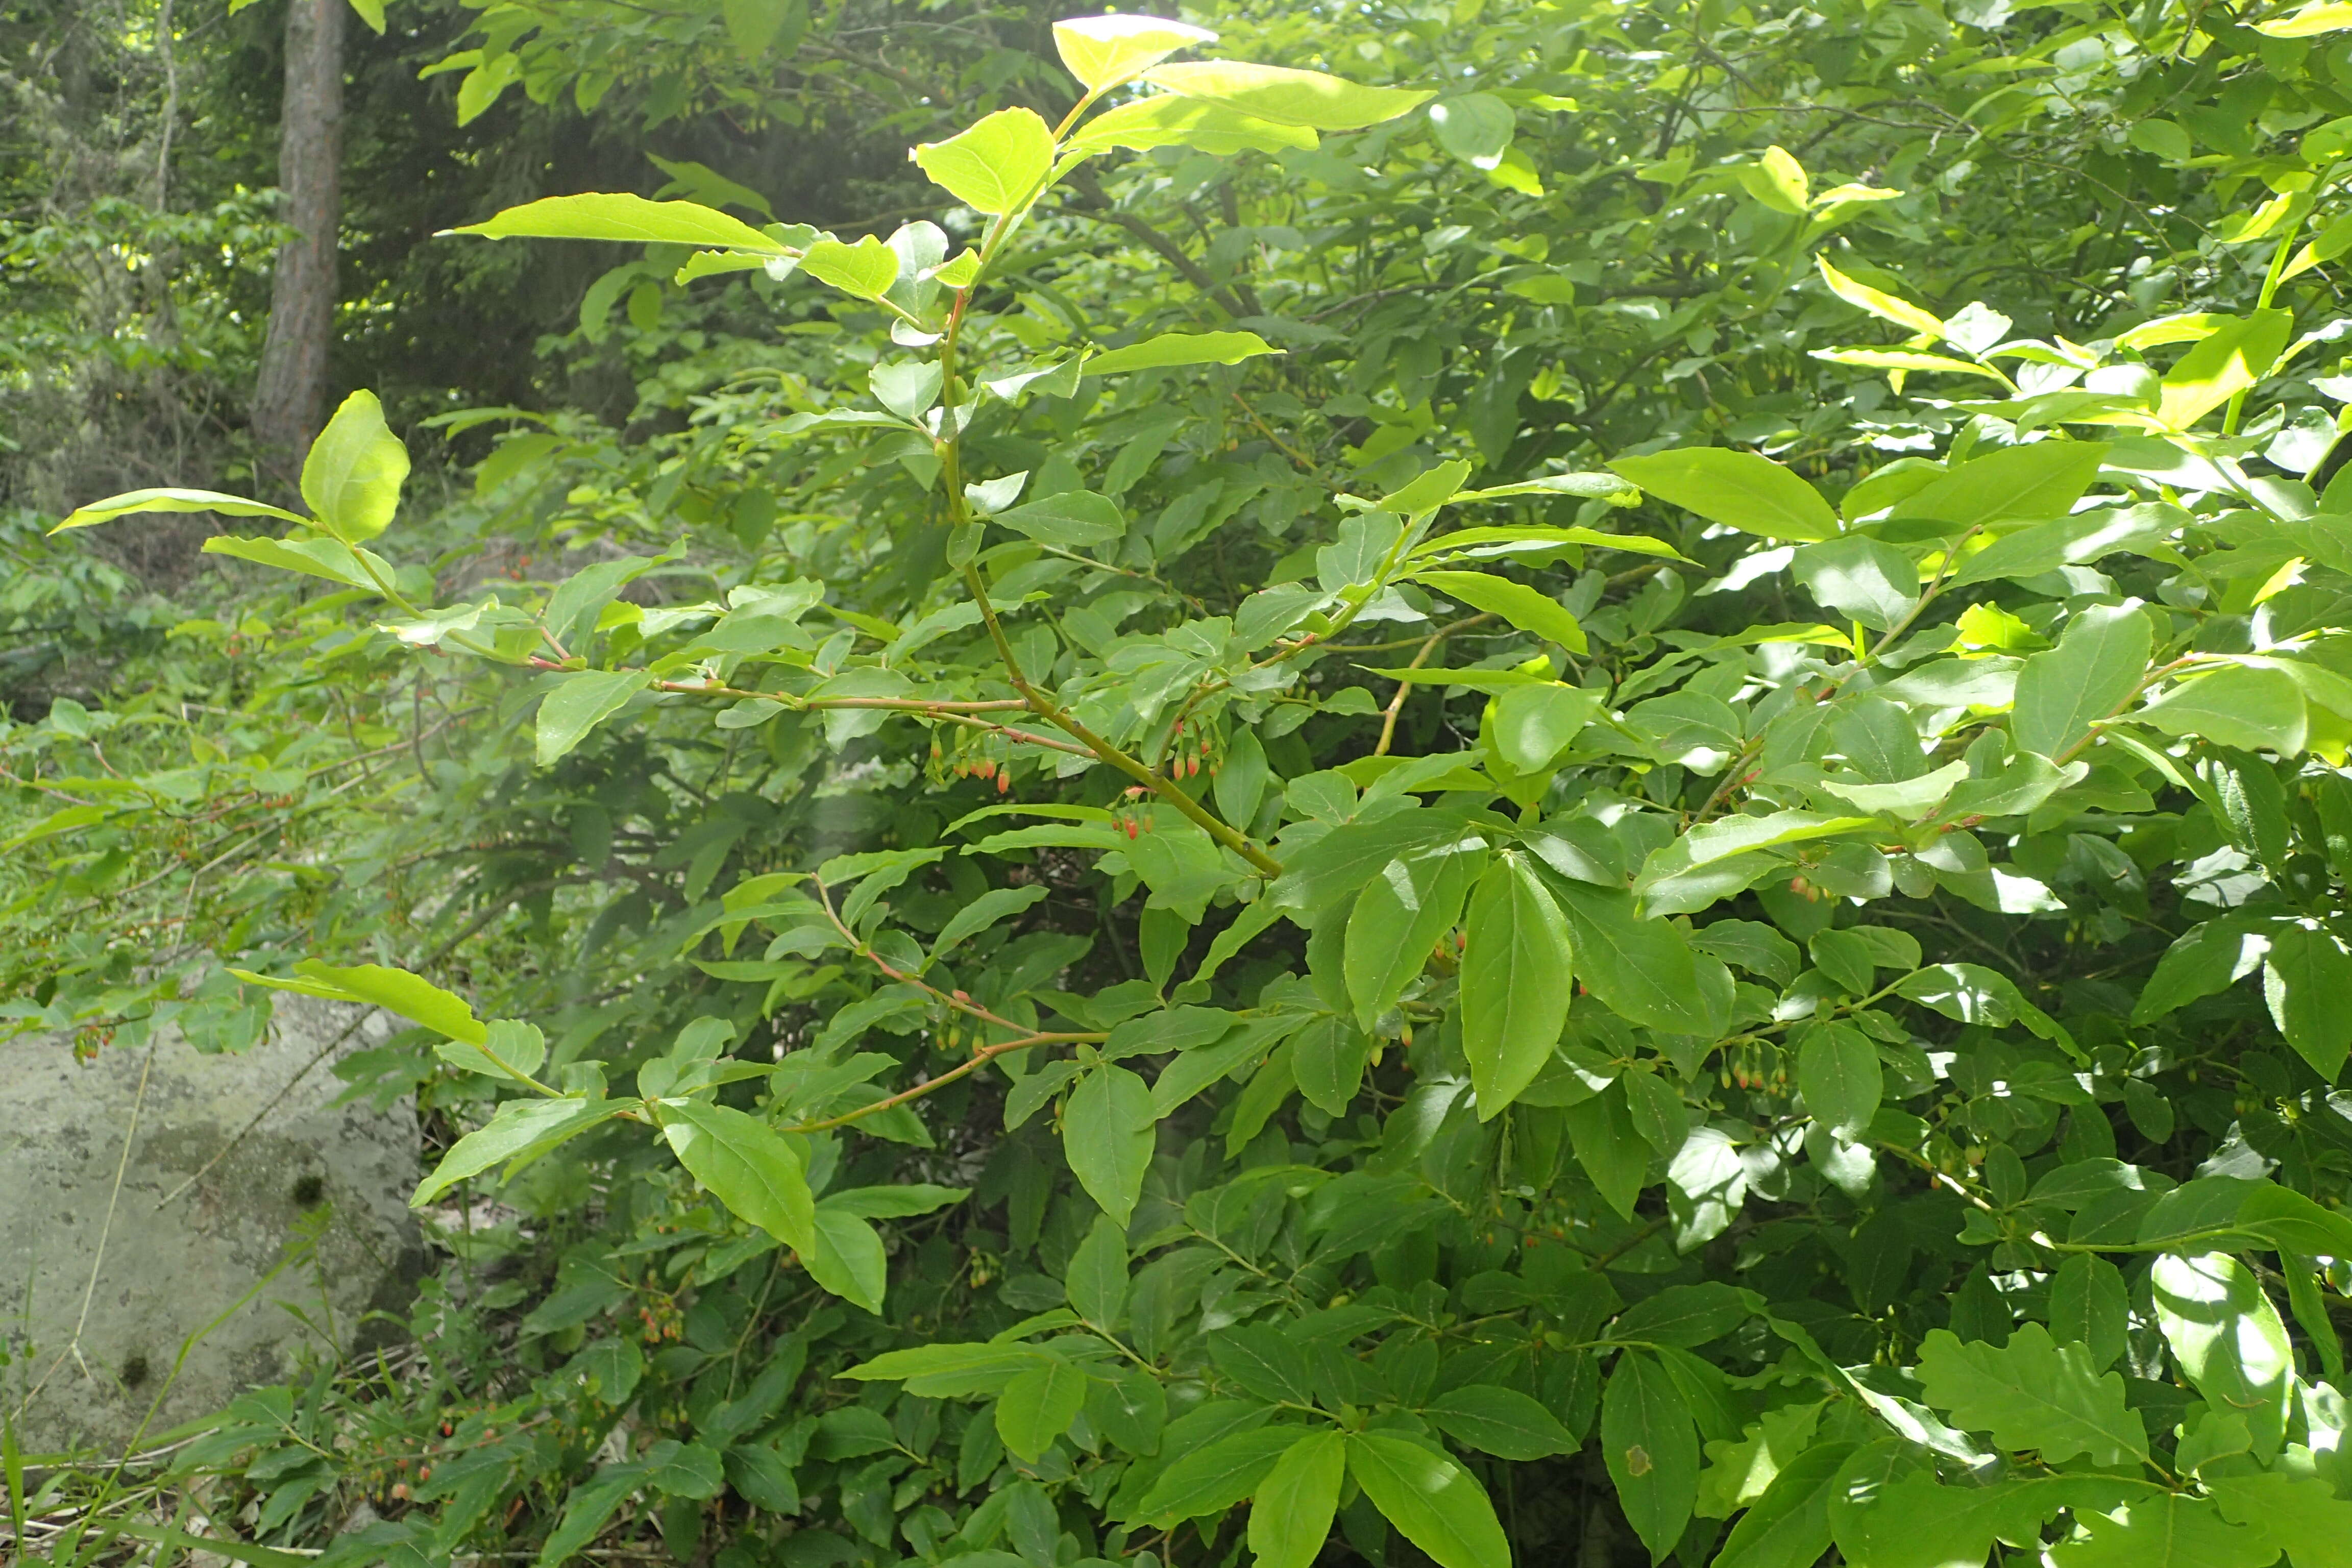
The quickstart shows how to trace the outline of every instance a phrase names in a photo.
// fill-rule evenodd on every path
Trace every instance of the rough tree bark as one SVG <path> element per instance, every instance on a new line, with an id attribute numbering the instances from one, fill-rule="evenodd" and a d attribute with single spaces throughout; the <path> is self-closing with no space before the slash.
<path id="1" fill-rule="evenodd" d="M 258 380 L 251 408 L 251 425 L 268 464 L 295 474 L 327 416 L 329 353 L 334 322 L 342 94 L 341 55 L 344 0 L 289 0 L 278 183 L 285 198 L 281 216 L 299 235 L 278 252 Z"/>

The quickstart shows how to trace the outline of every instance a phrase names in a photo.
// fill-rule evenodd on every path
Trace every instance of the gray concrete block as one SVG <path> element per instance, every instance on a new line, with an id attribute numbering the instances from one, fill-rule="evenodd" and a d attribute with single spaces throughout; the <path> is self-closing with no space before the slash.
<path id="1" fill-rule="evenodd" d="M 413 1102 L 383 1114 L 366 1105 L 333 1106 L 344 1085 L 331 1071 L 335 1056 L 378 1043 L 400 1026 L 383 1014 L 285 994 L 266 1041 L 240 1056 L 203 1056 L 168 1031 L 151 1047 L 109 1047 L 89 1064 L 76 1062 L 68 1040 L 31 1036 L 0 1046 L 9 1126 L 0 1137 L 0 1342 L 11 1362 L 0 1373 L 0 1414 L 14 1414 L 20 1447 L 33 1455 L 90 1447 L 119 1451 L 141 1427 L 188 1338 L 228 1312 L 193 1349 L 147 1428 L 149 1436 L 220 1408 L 243 1389 L 290 1376 L 306 1344 L 319 1355 L 363 1350 L 398 1336 L 397 1325 L 366 1320 L 370 1312 L 402 1313 L 426 1258 L 406 1200 L 419 1176 L 419 1133 Z M 293 1251 L 304 1255 L 241 1307 L 236 1305 Z"/>

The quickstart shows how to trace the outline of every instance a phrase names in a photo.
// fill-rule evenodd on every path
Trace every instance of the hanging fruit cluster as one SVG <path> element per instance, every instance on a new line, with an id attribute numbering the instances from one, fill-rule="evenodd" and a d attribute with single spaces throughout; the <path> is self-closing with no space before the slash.
<path id="1" fill-rule="evenodd" d="M 1148 792 L 1144 786 L 1137 785 L 1124 791 L 1118 805 L 1112 808 L 1112 828 L 1131 840 L 1138 839 L 1144 834 L 1155 830 L 1155 813 L 1153 805 L 1144 799 Z"/>
<path id="2" fill-rule="evenodd" d="M 1205 723 L 1191 723 L 1188 733 L 1188 721 L 1180 719 L 1173 725 L 1170 743 L 1167 768 L 1171 778 L 1181 779 L 1199 776 L 1204 772 L 1212 776 L 1215 775 L 1223 749 L 1223 738 Z"/>
<path id="3" fill-rule="evenodd" d="M 1013 745 L 995 731 L 958 728 L 951 731 L 944 746 L 939 728 L 933 729 L 926 772 L 936 783 L 953 778 L 976 777 L 995 783 L 1000 795 L 1011 792 Z"/>
<path id="4" fill-rule="evenodd" d="M 1723 1088 L 1736 1086 L 1752 1091 L 1784 1090 L 1788 1083 L 1788 1067 L 1780 1047 L 1759 1040 L 1747 1040 L 1735 1043 L 1725 1050 L 1719 1078 Z"/>

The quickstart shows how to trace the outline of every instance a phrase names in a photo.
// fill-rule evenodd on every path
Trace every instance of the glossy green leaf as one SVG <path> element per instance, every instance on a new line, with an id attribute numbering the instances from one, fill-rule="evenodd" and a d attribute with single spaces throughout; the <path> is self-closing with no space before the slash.
<path id="1" fill-rule="evenodd" d="M 1613 460 L 1608 467 L 1653 496 L 1717 523 L 1765 537 L 1801 542 L 1832 539 L 1840 530 L 1835 513 L 1812 486 L 1780 464 L 1754 453 L 1717 447 L 1694 447 Z"/>
<path id="2" fill-rule="evenodd" d="M 1101 1328 L 1116 1328 L 1122 1315 L 1129 1289 L 1129 1257 L 1122 1227 L 1108 1215 L 1099 1216 L 1071 1257 L 1065 1275 L 1065 1288 L 1071 1308 L 1085 1320 Z"/>
<path id="3" fill-rule="evenodd" d="M 1311 1568 L 1330 1533 L 1346 1470 L 1347 1441 L 1339 1432 L 1325 1430 L 1298 1438 L 1277 1460 L 1258 1487 L 1252 1506 L 1247 1533 L 1248 1544 L 1260 1568 Z"/>
<path id="4" fill-rule="evenodd" d="M 1573 615 L 1549 596 L 1528 585 L 1487 574 L 1425 569 L 1412 574 L 1413 580 L 1444 595 L 1496 616 L 1513 626 L 1581 655 L 1589 651 L 1586 636 Z"/>
<path id="5" fill-rule="evenodd" d="M 409 1199 L 412 1207 L 422 1207 L 454 1184 L 501 1163 L 524 1163 L 561 1143 L 618 1115 L 630 1102 L 578 1097 L 509 1100 L 500 1104 L 489 1123 L 457 1141 Z"/>
<path id="6" fill-rule="evenodd" d="M 373 594 L 381 594 L 394 578 L 389 563 L 365 549 L 348 546 L 339 541 L 322 536 L 299 540 L 217 536 L 205 541 L 203 553 L 221 555 L 317 577 Z"/>
<path id="7" fill-rule="evenodd" d="M 914 158 L 928 176 L 969 207 L 987 215 L 1003 215 L 1025 206 L 1040 188 L 1054 162 L 1055 147 L 1052 131 L 1034 110 L 1010 107 L 990 114 L 946 142 L 919 144 Z"/>
<path id="8" fill-rule="evenodd" d="M 2272 933 L 2263 968 L 2263 992 L 2273 1020 L 2287 1041 L 2315 1072 L 2331 1083 L 2341 1074 L 2352 1044 L 2352 956 L 2333 931 L 2293 924 Z"/>
<path id="9" fill-rule="evenodd" d="M 1832 1542 L 1829 1509 L 1841 1472 L 1857 1447 L 1851 1443 L 1815 1443 L 1780 1471 L 1764 1493 L 1737 1521 L 1714 1562 L 1720 1568 L 1811 1568 Z"/>
<path id="10" fill-rule="evenodd" d="M 1874 1042 L 1858 1029 L 1848 1025 L 1832 1023 L 1814 1026 L 1801 1037 L 1798 1058 L 1798 1084 L 1807 1108 L 1816 1121 L 1847 1141 L 1856 1141 L 1876 1114 L 1884 1093 L 1884 1074 Z"/>
<path id="11" fill-rule="evenodd" d="M 2277 1452 L 2286 1427 L 2288 1384 L 2294 1371 L 2294 1355 L 2280 1315 L 2252 1274 L 2237 1258 L 2221 1252 L 2185 1258 L 2167 1253 L 2156 1258 L 2149 1276 L 2157 1319 L 2181 1369 L 2211 1407 L 2232 1412 L 2245 1418 L 2258 1455 L 2267 1457 Z"/>
<path id="12" fill-rule="evenodd" d="M 1346 1439 L 1348 1471 L 1389 1522 L 1442 1568 L 1508 1568 L 1509 1548 L 1489 1500 L 1475 1478 L 1454 1462 L 1404 1438 L 1376 1432 L 1351 1433 Z"/>
<path id="13" fill-rule="evenodd" d="M 2121 710 L 2138 688 L 2147 666 L 2153 634 L 2147 615 L 2137 605 L 2091 605 L 2073 616 L 2057 647 L 2026 660 L 2017 677 L 2011 735 L 2019 749 L 2055 760 L 2068 755 L 2089 736 L 2095 725 Z"/>
<path id="14" fill-rule="evenodd" d="M 1073 549 L 1091 548 L 1119 538 L 1126 530 L 1126 519 L 1116 502 L 1105 496 L 1089 491 L 1073 490 L 1041 498 L 994 514 L 991 521 L 1046 544 Z"/>
<path id="15" fill-rule="evenodd" d="M 629 194 L 591 194 L 545 198 L 505 210 L 486 222 L 448 231 L 488 237 L 548 237 L 680 244 L 709 247 L 748 250 L 774 257 L 785 254 L 785 247 L 758 230 L 714 209 L 686 201 L 657 202 Z"/>
<path id="16" fill-rule="evenodd" d="M 994 1416 L 996 1429 L 1010 1453 L 1034 1465 L 1076 1418 L 1085 1399 L 1087 1379 L 1082 1369 L 1056 1357 L 1013 1376 L 998 1396 Z"/>
<path id="17" fill-rule="evenodd" d="M 1123 1226 L 1132 1214 L 1155 1145 L 1155 1117 L 1150 1088 L 1134 1073 L 1118 1066 L 1105 1066 L 1087 1074 L 1069 1096 L 1063 1116 L 1064 1144 L 1071 1172 L 1104 1213 Z"/>
<path id="18" fill-rule="evenodd" d="M 686 1169 L 731 1211 L 786 1245 L 806 1254 L 817 1246 L 814 1205 L 799 1159 L 783 1139 L 758 1119 L 725 1106 L 690 1100 L 663 1101 L 658 1117 L 663 1136 Z"/>
<path id="19" fill-rule="evenodd" d="M 798 269 L 814 279 L 857 298 L 879 300 L 898 279 L 900 261 L 896 251 L 881 240 L 868 234 L 851 245 L 824 237 L 808 246 L 800 261 Z"/>
<path id="20" fill-rule="evenodd" d="M 1393 858 L 1359 894 L 1348 921 L 1342 962 L 1346 986 L 1358 1023 L 1368 1030 L 1423 971 L 1436 943 L 1452 930 L 1486 857 L 1482 850 L 1446 849 Z"/>
<path id="21" fill-rule="evenodd" d="M 1074 17 L 1053 24 L 1054 45 L 1066 68 L 1086 89 L 1099 89 L 1127 80 L 1181 49 L 1215 41 L 1216 34 L 1206 29 L 1157 16 L 1117 14 Z"/>
<path id="22" fill-rule="evenodd" d="M 1431 98 L 1429 91 L 1366 86 L 1320 72 L 1234 61 L 1162 64 L 1144 73 L 1144 80 L 1172 92 L 1222 103 L 1260 119 L 1328 132 L 1358 130 L 1394 119 Z"/>
<path id="23" fill-rule="evenodd" d="M 1569 1012 L 1573 953 L 1568 920 L 1527 861 L 1516 852 L 1505 852 L 1480 878 L 1468 900 L 1462 973 L 1463 1048 L 1468 1059 L 1481 1119 L 1490 1119 L 1512 1102 L 1549 1060 Z"/>
<path id="24" fill-rule="evenodd" d="M 2267 750 L 2290 758 L 2305 750 L 2309 726 L 2302 687 L 2283 669 L 2232 665 L 2179 681 L 2129 716 L 2174 736 L 2197 736 L 2244 750 Z"/>
<path id="25" fill-rule="evenodd" d="M 311 445 L 299 479 L 302 496 L 320 523 L 343 542 L 356 543 L 380 535 L 394 518 L 411 463 L 405 447 L 390 431 L 374 394 L 363 390 L 352 393 Z"/>
<path id="26" fill-rule="evenodd" d="M 1282 353 L 1253 331 L 1165 332 L 1129 345 L 1087 356 L 1080 374 L 1090 377 L 1160 368 L 1209 363 L 1233 365 L 1253 358 Z"/>
<path id="27" fill-rule="evenodd" d="M 2263 310 L 2242 318 L 2232 318 L 2189 350 L 2163 377 L 2157 418 L 2168 430 L 2185 430 L 2265 374 L 2285 347 L 2293 330 L 2292 313 L 2278 310 Z"/>
<path id="28" fill-rule="evenodd" d="M 1549 1410 L 1524 1393 L 1489 1384 L 1471 1384 L 1439 1394 L 1422 1406 L 1422 1414 L 1443 1432 L 1465 1446 L 1507 1459 L 1523 1461 L 1574 1451 L 1576 1440 Z"/>
<path id="29" fill-rule="evenodd" d="M 1605 1464 L 1626 1517 L 1655 1564 L 1672 1549 L 1690 1518 L 1696 1496 L 1699 1453 L 1697 1437 L 1685 1400 L 1662 1364 L 1646 1352 L 1622 1352 L 1609 1377 L 1601 1403 L 1601 1439 Z"/>
<path id="30" fill-rule="evenodd" d="M 1301 1431 L 1296 1426 L 1262 1426 L 1231 1434 L 1205 1446 L 1177 1455 L 1139 1505 L 1141 1517 L 1173 1521 L 1217 1515 L 1252 1495 L 1280 1458 L 1297 1442 Z"/>
<path id="31" fill-rule="evenodd" d="M 865 1218 L 839 1208 L 830 1197 L 817 1205 L 814 1218 L 813 1244 L 802 1250 L 802 1261 L 811 1278 L 825 1289 L 874 1313 L 880 1313 L 887 1281 L 887 1253 L 880 1236 Z"/>
<path id="32" fill-rule="evenodd" d="M 78 508 L 50 530 L 51 533 L 99 524 L 122 516 L 168 512 L 210 512 L 224 515 L 272 517 L 301 524 L 310 521 L 291 511 L 244 498 L 208 490 L 163 488 L 126 492 Z"/>
<path id="33" fill-rule="evenodd" d="M 650 673 L 641 670 L 580 671 L 559 676 L 539 709 L 535 753 L 539 766 L 550 766 L 575 749 L 592 730 L 614 714 L 652 682 Z"/>

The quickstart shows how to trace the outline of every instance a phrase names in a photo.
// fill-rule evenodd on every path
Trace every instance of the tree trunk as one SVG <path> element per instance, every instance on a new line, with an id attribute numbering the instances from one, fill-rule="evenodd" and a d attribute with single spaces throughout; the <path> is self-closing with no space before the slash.
<path id="1" fill-rule="evenodd" d="M 285 198 L 280 216 L 299 235 L 278 254 L 269 318 L 250 417 L 266 464 L 291 477 L 299 468 L 327 416 L 329 353 L 334 325 L 342 94 L 341 46 L 345 0 L 289 0 L 278 183 Z"/>

